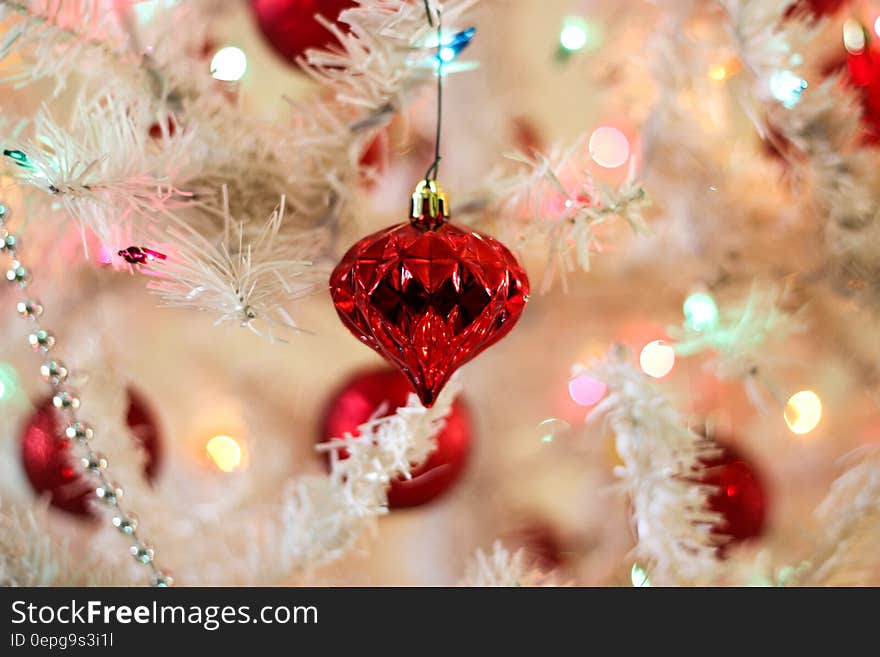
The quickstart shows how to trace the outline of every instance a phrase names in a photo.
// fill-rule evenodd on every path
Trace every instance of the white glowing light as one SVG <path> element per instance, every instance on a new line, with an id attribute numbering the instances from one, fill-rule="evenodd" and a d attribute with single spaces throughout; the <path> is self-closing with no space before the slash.
<path id="1" fill-rule="evenodd" d="M 140 23 L 148 23 L 154 18 L 159 11 L 169 9 L 177 4 L 177 0 L 144 0 L 131 5 Z"/>
<path id="2" fill-rule="evenodd" d="M 233 472 L 241 465 L 243 457 L 243 452 L 240 444 L 233 437 L 225 435 L 218 435 L 211 438 L 207 443 L 205 447 L 207 453 L 218 469 L 224 472 Z"/>
<path id="3" fill-rule="evenodd" d="M 873 28 L 876 35 L 880 36 L 880 16 L 877 16 L 879 17 L 875 20 Z"/>
<path id="4" fill-rule="evenodd" d="M 560 45 L 567 51 L 574 52 L 582 49 L 587 45 L 588 37 L 588 28 L 586 22 L 582 19 L 575 17 L 569 17 L 565 21 L 559 37 Z"/>
<path id="5" fill-rule="evenodd" d="M 798 103 L 802 94 L 808 85 L 806 81 L 788 70 L 777 70 L 771 76 L 769 82 L 770 91 L 774 98 L 784 105 L 786 108 L 790 109 Z"/>
<path id="6" fill-rule="evenodd" d="M 647 344 L 642 350 L 639 358 L 640 366 L 643 372 L 648 375 L 655 378 L 661 378 L 667 375 L 673 368 L 675 361 L 675 353 L 673 347 L 665 344 L 660 340 L 656 340 Z"/>
<path id="7" fill-rule="evenodd" d="M 647 572 L 638 563 L 632 565 L 631 574 L 632 587 L 652 587 Z"/>
<path id="8" fill-rule="evenodd" d="M 607 168 L 616 168 L 626 163 L 630 154 L 630 145 L 625 135 L 619 129 L 609 126 L 603 126 L 596 129 L 592 134 L 589 141 L 589 151 L 592 158 L 598 165 Z"/>
<path id="9" fill-rule="evenodd" d="M 457 57 L 457 52 L 452 48 L 447 46 L 440 49 L 439 53 L 439 57 L 442 62 L 447 63 L 451 62 Z"/>
<path id="10" fill-rule="evenodd" d="M 210 69 L 212 76 L 216 79 L 224 81 L 238 81 L 243 77 L 247 69 L 247 58 L 244 52 L 239 48 L 232 46 L 221 48 L 211 59 Z"/>
<path id="11" fill-rule="evenodd" d="M 821 400 L 817 394 L 810 390 L 805 390 L 796 393 L 789 398 L 784 410 L 784 419 L 789 429 L 796 434 L 805 434 L 811 432 L 819 424 L 822 414 L 822 405 Z"/>
<path id="12" fill-rule="evenodd" d="M 849 19 L 844 22 L 843 29 L 843 39 L 844 45 L 847 51 L 853 54 L 858 54 L 864 51 L 866 44 L 866 36 L 865 31 L 862 26 L 857 20 Z M 875 21 L 875 30 L 877 24 Z"/>

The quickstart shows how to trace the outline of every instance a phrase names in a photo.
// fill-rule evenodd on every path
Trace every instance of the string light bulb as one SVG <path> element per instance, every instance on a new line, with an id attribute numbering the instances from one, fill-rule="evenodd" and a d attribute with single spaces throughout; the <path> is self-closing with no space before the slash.
<path id="1" fill-rule="evenodd" d="M 569 16 L 564 19 L 563 25 L 559 36 L 559 40 L 561 48 L 569 53 L 578 51 L 583 49 L 588 43 L 589 27 L 588 23 L 582 18 L 575 16 Z"/>
<path id="2" fill-rule="evenodd" d="M 590 137 L 588 147 L 591 158 L 599 165 L 605 168 L 616 168 L 626 163 L 630 154 L 630 144 L 623 132 L 613 126 L 601 126 L 594 131 Z"/>
<path id="3" fill-rule="evenodd" d="M 788 70 L 777 70 L 771 74 L 769 82 L 770 91 L 773 97 L 788 109 L 793 108 L 800 100 L 801 96 L 808 86 L 807 81 Z"/>
<path id="4" fill-rule="evenodd" d="M 204 447 L 211 460 L 219 470 L 229 473 L 234 471 L 240 467 L 243 461 L 244 454 L 241 444 L 234 438 L 227 435 L 216 435 L 209 440 Z"/>
<path id="5" fill-rule="evenodd" d="M 215 79 L 223 81 L 234 82 L 239 80 L 245 75 L 247 68 L 247 58 L 244 52 L 239 48 L 232 46 L 227 46 L 217 51 L 211 60 L 210 67 L 211 74 Z"/>
<path id="6" fill-rule="evenodd" d="M 801 435 L 811 432 L 818 426 L 822 416 L 822 403 L 818 395 L 813 390 L 803 390 L 794 394 L 788 399 L 783 413 L 786 424 L 793 433 Z"/>
<path id="7" fill-rule="evenodd" d="M 476 32 L 476 28 L 471 27 L 459 32 L 444 34 L 441 41 L 441 47 L 437 56 L 444 64 L 450 63 L 455 60 L 462 51 L 469 46 Z M 429 38 L 427 45 L 432 48 L 436 48 L 438 46 L 436 36 Z"/>
<path id="8" fill-rule="evenodd" d="M 691 294 L 687 297 L 683 305 L 683 311 L 687 325 L 694 330 L 701 331 L 712 328 L 717 325 L 719 314 L 717 306 L 711 295 L 700 292 Z"/>
<path id="9" fill-rule="evenodd" d="M 638 563 L 634 563 L 631 570 L 630 576 L 631 582 L 633 587 L 652 587 L 647 572 Z"/>
<path id="10" fill-rule="evenodd" d="M 606 384 L 588 375 L 584 374 L 576 377 L 569 382 L 569 395 L 575 403 L 581 406 L 593 406 L 603 398 L 607 390 Z"/>
<path id="11" fill-rule="evenodd" d="M 18 379 L 16 371 L 11 365 L 4 363 L 0 363 L 0 401 L 5 401 L 10 399 L 15 395 L 18 388 Z"/>
<path id="12" fill-rule="evenodd" d="M 675 353 L 673 347 L 664 343 L 660 340 L 655 340 L 650 342 L 642 349 L 639 357 L 640 367 L 644 373 L 654 378 L 661 378 L 670 373 L 674 366 L 675 360 Z"/>
<path id="13" fill-rule="evenodd" d="M 727 71 L 724 65 L 720 64 L 715 64 L 710 67 L 708 73 L 709 78 L 716 81 L 723 81 L 727 76 Z"/>
<path id="14" fill-rule="evenodd" d="M 865 28 L 859 21 L 852 19 L 848 19 L 844 22 L 843 29 L 843 42 L 846 49 L 850 54 L 861 54 L 865 49 L 867 42 L 867 36 Z"/>

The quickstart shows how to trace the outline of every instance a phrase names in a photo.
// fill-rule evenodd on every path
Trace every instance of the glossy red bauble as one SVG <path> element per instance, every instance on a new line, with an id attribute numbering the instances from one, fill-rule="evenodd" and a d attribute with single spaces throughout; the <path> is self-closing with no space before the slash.
<path id="1" fill-rule="evenodd" d="M 74 452 L 75 446 L 60 436 L 64 429 L 60 413 L 54 408 L 51 398 L 46 398 L 36 408 L 22 430 L 22 462 L 26 476 L 37 493 L 48 494 L 51 505 L 77 515 L 88 515 L 95 486 L 81 470 Z M 135 390 L 128 388 L 128 407 L 126 417 L 127 425 L 146 453 L 145 476 L 149 481 L 155 477 L 159 465 L 160 449 L 159 428 L 155 417 L 145 399 Z"/>
<path id="2" fill-rule="evenodd" d="M 337 42 L 336 36 L 315 18 L 318 14 L 331 23 L 335 23 L 345 32 L 345 25 L 338 23 L 338 18 L 341 12 L 357 5 L 353 0 L 251 0 L 251 6 L 261 32 L 277 54 L 294 64 L 297 58 L 303 56 L 308 49 L 324 49 Z"/>
<path id="3" fill-rule="evenodd" d="M 412 469 L 411 479 L 398 478 L 391 482 L 388 492 L 389 508 L 411 507 L 427 503 L 448 490 L 462 473 L 470 450 L 471 428 L 469 413 L 462 399 L 458 397 L 453 404 L 444 426 L 435 437 L 437 446 L 426 461 Z M 319 442 L 324 442 L 350 434 L 358 435 L 358 427 L 369 420 L 382 405 L 387 405 L 385 415 L 394 413 L 398 407 L 405 406 L 411 389 L 407 380 L 398 370 L 379 368 L 357 374 L 350 379 L 331 397 L 324 413 Z M 340 450 L 340 457 L 347 458 L 346 450 Z"/>
<path id="4" fill-rule="evenodd" d="M 409 379 L 423 404 L 430 407 L 456 369 L 505 336 L 513 327 L 523 312 L 529 289 L 527 275 L 505 246 L 491 237 L 446 223 L 445 218 L 422 217 L 375 233 L 359 241 L 347 252 L 331 275 L 330 290 L 337 311 L 345 326 L 359 339 L 400 369 Z"/>
<path id="5" fill-rule="evenodd" d="M 754 466 L 735 449 L 727 445 L 719 445 L 721 453 L 713 458 L 704 460 L 705 472 L 700 481 L 718 488 L 709 498 L 709 508 L 723 516 L 723 522 L 713 528 L 713 532 L 729 537 L 726 546 L 759 536 L 765 528 L 767 499 L 765 487 Z"/>

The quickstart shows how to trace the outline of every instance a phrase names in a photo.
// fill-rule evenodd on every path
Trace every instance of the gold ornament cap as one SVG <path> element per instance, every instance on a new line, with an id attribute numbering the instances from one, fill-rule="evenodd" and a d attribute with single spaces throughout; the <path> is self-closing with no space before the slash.
<path id="1" fill-rule="evenodd" d="M 412 197 L 410 219 L 413 224 L 430 228 L 435 228 L 449 218 L 449 204 L 448 197 L 436 180 L 422 180 L 416 187 Z"/>

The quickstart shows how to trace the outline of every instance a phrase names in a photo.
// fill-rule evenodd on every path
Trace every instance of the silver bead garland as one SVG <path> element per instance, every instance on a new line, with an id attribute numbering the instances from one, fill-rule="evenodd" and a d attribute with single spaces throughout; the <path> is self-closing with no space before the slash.
<path id="1" fill-rule="evenodd" d="M 91 448 L 91 443 L 94 433 L 92 428 L 78 420 L 77 411 L 80 405 L 80 398 L 69 390 L 62 388 L 69 375 L 67 367 L 59 360 L 51 358 L 41 364 L 40 369 L 41 376 L 54 390 L 52 401 L 54 407 L 64 414 L 66 427 L 60 437 L 76 444 L 82 452 L 80 463 L 85 474 L 95 480 L 95 497 L 116 510 L 111 523 L 131 542 L 130 553 L 136 561 L 149 569 L 152 586 L 167 587 L 173 585 L 173 579 L 156 565 L 154 547 L 139 535 L 137 516 L 121 509 L 120 500 L 123 495 L 123 489 L 108 478 L 105 472 L 109 464 L 106 458 Z M 32 274 L 18 259 L 22 241 L 7 230 L 6 224 L 11 214 L 10 207 L 0 201 L 0 251 L 14 258 L 6 272 L 6 281 L 15 285 L 24 293 L 30 284 Z M 43 306 L 38 300 L 26 297 L 17 302 L 16 309 L 19 314 L 33 323 L 33 329 L 28 336 L 28 341 L 34 351 L 46 354 L 55 347 L 56 339 L 54 335 L 39 325 L 39 319 L 43 313 Z"/>

